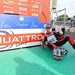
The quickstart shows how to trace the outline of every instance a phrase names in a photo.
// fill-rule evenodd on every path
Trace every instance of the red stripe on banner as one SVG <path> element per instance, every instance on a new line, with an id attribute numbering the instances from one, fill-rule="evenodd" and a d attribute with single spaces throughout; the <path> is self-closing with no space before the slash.
<path id="1" fill-rule="evenodd" d="M 36 42 L 41 41 L 43 37 L 43 33 L 34 33 L 30 34 L 20 34 L 8 35 L 0 35 L 0 45 L 8 45 L 21 44 L 31 42 Z"/>

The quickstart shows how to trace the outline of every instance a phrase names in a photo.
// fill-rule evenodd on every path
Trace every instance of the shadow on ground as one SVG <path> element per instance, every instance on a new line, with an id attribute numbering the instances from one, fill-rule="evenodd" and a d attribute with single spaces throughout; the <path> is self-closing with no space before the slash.
<path id="1" fill-rule="evenodd" d="M 13 60 L 17 63 L 16 71 L 16 75 L 55 75 L 43 67 L 38 65 L 39 64 L 32 63 L 28 63 L 30 62 L 25 61 L 21 58 L 18 57 Z"/>

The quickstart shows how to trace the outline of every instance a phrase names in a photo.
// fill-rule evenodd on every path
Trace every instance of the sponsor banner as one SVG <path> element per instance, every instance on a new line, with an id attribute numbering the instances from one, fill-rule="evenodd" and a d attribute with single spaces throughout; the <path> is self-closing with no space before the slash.
<path id="1" fill-rule="evenodd" d="M 0 50 L 7 50 L 17 48 L 26 47 L 31 46 L 40 45 L 41 44 L 41 40 L 42 40 L 44 34 L 43 33 L 43 29 L 10 29 L 12 30 L 6 29 L 1 29 L 0 32 Z M 29 32 L 29 30 L 30 30 L 30 31 Z M 28 32 L 27 33 L 27 31 L 28 31 Z"/>
<path id="2" fill-rule="evenodd" d="M 36 29 L 34 28 L 39 29 L 39 28 L 43 29 L 44 28 L 44 24 L 39 21 L 39 17 L 35 16 L 23 16 L 17 15 L 13 15 L 9 14 L 11 15 L 7 14 L 0 14 L 0 29 Z"/>
<path id="3" fill-rule="evenodd" d="M 31 34 L 20 34 L 8 35 L 10 34 L 6 35 L 0 35 L 0 46 L 3 45 L 7 45 L 20 44 L 26 43 L 33 42 L 41 41 L 43 34 L 44 33 L 31 33 L 33 34 L 29 33 Z"/>
<path id="4" fill-rule="evenodd" d="M 29 16 L 39 16 L 41 21 L 41 22 L 46 23 L 50 20 L 50 15 L 51 17 L 50 10 L 50 4 L 51 0 L 0 0 L 0 13 L 15 13 L 20 15 Z M 44 12 L 44 16 L 43 14 Z M 42 14 L 42 12 L 43 12 L 43 13 Z"/>
<path id="5" fill-rule="evenodd" d="M 26 16 L 12 15 L 4 14 L 0 14 L 0 50 L 8 50 L 18 48 L 31 46 L 40 45 L 41 41 L 41 40 L 43 37 L 44 28 L 44 24 L 39 22 L 39 21 L 38 17 L 34 16 L 35 17 L 31 16 Z"/>
<path id="6" fill-rule="evenodd" d="M 0 35 L 0 50 L 5 50 L 17 48 L 24 47 L 33 46 L 42 44 L 41 43 L 41 41 L 43 37 L 42 38 L 43 34 L 44 33 L 33 33 L 29 34 L 20 34 L 8 35 L 10 34 L 6 35 Z"/>

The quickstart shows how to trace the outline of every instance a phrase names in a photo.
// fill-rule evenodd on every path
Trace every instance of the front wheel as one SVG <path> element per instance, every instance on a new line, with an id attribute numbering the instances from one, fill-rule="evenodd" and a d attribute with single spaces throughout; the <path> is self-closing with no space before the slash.
<path id="1" fill-rule="evenodd" d="M 64 53 L 64 55 L 67 55 L 68 54 L 68 50 L 65 50 Z"/>

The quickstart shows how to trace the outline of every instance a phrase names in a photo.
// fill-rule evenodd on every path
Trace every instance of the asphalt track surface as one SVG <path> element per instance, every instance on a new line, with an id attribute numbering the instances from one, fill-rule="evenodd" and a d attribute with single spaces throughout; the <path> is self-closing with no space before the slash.
<path id="1" fill-rule="evenodd" d="M 67 44 L 64 45 L 64 47 L 70 52 L 60 61 L 58 61 L 54 60 L 51 52 L 50 49 L 46 48 L 48 47 L 43 48 L 42 46 L 29 48 L 23 48 L 10 51 L 0 52 L 0 75 L 75 75 L 75 50 L 70 46 L 71 45 L 67 43 Z"/>

